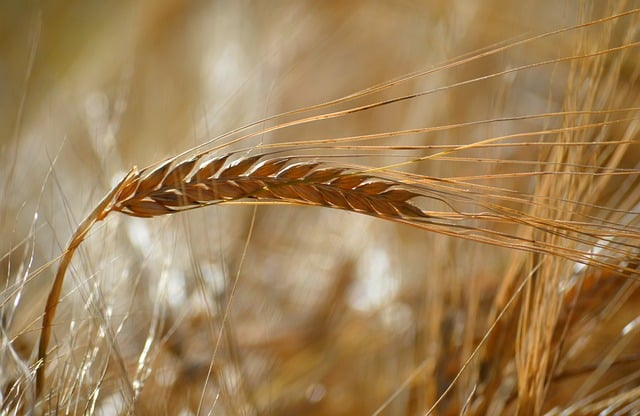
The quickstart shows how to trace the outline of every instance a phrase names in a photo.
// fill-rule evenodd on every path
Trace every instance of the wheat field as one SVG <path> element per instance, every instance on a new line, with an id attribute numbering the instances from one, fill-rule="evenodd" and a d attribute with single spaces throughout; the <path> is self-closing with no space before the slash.
<path id="1" fill-rule="evenodd" d="M 2 414 L 195 415 L 623 415 L 640 413 L 640 287 L 640 2 L 630 1 L 511 2 L 500 0 L 349 2 L 276 1 L 252 2 L 199 1 L 0 3 L 0 229 L 0 406 Z"/>

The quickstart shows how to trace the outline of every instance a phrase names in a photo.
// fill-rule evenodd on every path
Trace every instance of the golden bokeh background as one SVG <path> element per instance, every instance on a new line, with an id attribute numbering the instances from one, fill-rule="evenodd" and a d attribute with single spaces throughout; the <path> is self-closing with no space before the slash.
<path id="1" fill-rule="evenodd" d="M 424 414 L 443 392 L 490 325 L 501 280 L 525 254 L 438 235 L 347 212 L 308 207 L 231 205 L 210 207 L 164 218 L 136 219 L 115 214 L 94 229 L 74 260 L 57 315 L 47 381 L 50 398 L 44 408 L 64 414 L 263 414 L 296 415 Z M 144 167 L 267 116 L 332 100 L 394 78 L 496 46 L 615 13 L 634 4 L 610 5 L 598 2 L 516 2 L 500 0 L 414 1 L 205 1 L 145 0 L 134 2 L 70 1 L 63 2 L 7 1 L 0 4 L 0 240 L 3 327 L 0 380 L 5 407 L 20 413 L 33 406 L 33 370 L 42 310 L 59 255 L 76 225 L 132 166 Z M 558 64 L 522 70 L 346 117 L 263 134 L 219 150 L 246 149 L 265 143 L 351 136 L 561 109 L 571 66 Z M 377 100 L 438 88 L 507 69 L 573 55 L 578 41 L 610 32 L 630 45 L 639 35 L 629 30 L 638 19 L 635 14 L 615 20 L 612 27 L 570 32 L 400 84 L 377 95 Z M 426 136 L 388 139 L 380 144 L 426 144 L 471 143 L 488 137 L 545 127 L 543 120 L 524 120 L 443 130 Z M 474 362 L 437 410 L 441 414 L 458 414 L 489 371 L 486 362 Z M 436 162 L 407 168 L 429 176 L 482 175 L 501 169 L 486 163 Z M 634 48 L 623 62 L 618 77 L 619 107 L 638 105 L 638 54 Z M 564 404 L 570 396 L 560 383 L 549 392 L 545 411 Z M 515 393 L 508 389 L 494 413 L 514 414 Z M 609 324 L 615 334 L 634 317 L 631 309 Z M 373 165 L 395 162 L 383 151 L 370 159 Z M 520 157 L 506 147 L 490 153 L 496 158 Z M 513 387 L 515 375 L 497 374 Z M 632 169 L 638 150 L 625 156 Z M 362 99 L 337 108 L 370 102 Z"/>

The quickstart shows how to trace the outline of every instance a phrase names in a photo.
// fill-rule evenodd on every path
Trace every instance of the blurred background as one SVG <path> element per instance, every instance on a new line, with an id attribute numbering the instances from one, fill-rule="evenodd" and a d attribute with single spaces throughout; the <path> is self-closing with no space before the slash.
<path id="1" fill-rule="evenodd" d="M 96 226 L 74 259 L 57 314 L 47 381 L 48 409 L 65 414 L 266 414 L 295 415 L 424 414 L 446 388 L 487 329 L 499 284 L 520 254 L 505 248 L 485 246 L 345 212 L 310 207 L 233 205 L 211 207 L 161 218 L 137 219 L 115 214 Z M 498 0 L 414 1 L 190 1 L 156 0 L 132 2 L 74 1 L 61 2 L 7 1 L 0 5 L 0 241 L 2 332 L 0 383 L 6 408 L 21 413 L 33 405 L 34 364 L 42 311 L 59 256 L 75 227 L 132 166 L 144 167 L 244 125 L 280 113 L 332 100 L 411 72 L 424 70 L 492 45 L 503 44 L 610 14 L 630 6 L 583 2 L 517 2 Z M 558 110 L 562 105 L 570 66 L 550 65 L 511 73 L 352 116 L 263 134 L 221 150 L 248 149 L 263 143 L 350 136 Z M 375 96 L 377 100 L 433 89 L 524 65 L 571 55 L 584 33 L 571 32 L 400 84 Z M 388 144 L 464 144 L 499 135 L 546 127 L 544 120 L 527 120 L 443 130 L 426 136 L 387 140 Z M 439 414 L 460 413 L 486 370 L 476 363 L 439 407 Z M 489 163 L 434 162 L 407 169 L 429 176 L 484 175 L 495 171 Z M 630 57 L 623 62 L 619 81 L 637 92 L 637 64 Z M 629 40 L 630 20 L 618 19 L 610 30 L 615 38 Z M 395 162 L 382 151 L 364 165 Z M 506 409 L 513 404 L 513 382 L 501 401 Z M 511 158 L 513 149 L 493 150 L 493 157 Z M 341 109 L 373 100 L 338 105 Z"/>

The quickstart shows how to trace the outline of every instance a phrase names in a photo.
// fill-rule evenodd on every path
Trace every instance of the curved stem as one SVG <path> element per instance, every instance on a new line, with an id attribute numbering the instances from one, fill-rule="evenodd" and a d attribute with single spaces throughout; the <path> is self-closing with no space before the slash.
<path id="1" fill-rule="evenodd" d="M 38 350 L 38 360 L 39 364 L 36 370 L 36 397 L 40 397 L 44 387 L 46 364 L 46 359 L 48 344 L 51 336 L 52 326 L 62 289 L 65 275 L 67 269 L 77 248 L 85 238 L 92 226 L 97 222 L 105 218 L 113 209 L 113 207 L 124 187 L 133 181 L 138 175 L 135 166 L 125 177 L 122 181 L 111 190 L 91 213 L 83 220 L 74 233 L 60 261 L 54 280 L 52 287 L 49 292 L 43 316 L 41 333 Z"/>

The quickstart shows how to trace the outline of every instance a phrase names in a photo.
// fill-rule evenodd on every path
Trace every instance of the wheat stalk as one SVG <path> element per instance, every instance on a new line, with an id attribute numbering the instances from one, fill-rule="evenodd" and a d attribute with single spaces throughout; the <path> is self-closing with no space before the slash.
<path id="1" fill-rule="evenodd" d="M 48 296 L 44 314 L 38 356 L 40 363 L 37 372 L 36 388 L 38 396 L 43 389 L 47 350 L 51 329 L 66 270 L 75 251 L 95 223 L 103 219 L 111 212 L 121 212 L 128 215 L 144 218 L 165 215 L 218 203 L 250 198 L 260 201 L 273 201 L 348 210 L 390 220 L 406 221 L 412 218 L 429 218 L 426 213 L 411 203 L 410 199 L 421 196 L 400 182 L 361 172 L 349 167 L 338 167 L 316 162 L 295 162 L 295 158 L 285 157 L 262 160 L 265 156 L 260 155 L 239 159 L 235 163 L 225 166 L 231 154 L 208 160 L 209 153 L 205 152 L 180 163 L 177 158 L 169 159 L 158 165 L 138 172 L 135 168 L 108 194 L 96 208 L 80 225 L 74 234 L 60 262 L 53 286 Z"/>
<path id="2" fill-rule="evenodd" d="M 385 219 L 404 220 L 429 216 L 409 201 L 420 195 L 404 187 L 402 183 L 384 179 L 345 167 L 333 167 L 318 163 L 301 162 L 293 164 L 293 159 L 287 157 L 264 160 L 260 164 L 261 155 L 244 158 L 228 166 L 224 164 L 231 155 L 203 161 L 209 154 L 203 153 L 178 164 L 175 158 L 169 159 L 158 166 L 137 172 L 135 168 L 108 194 L 91 214 L 83 221 L 74 234 L 61 260 L 52 289 L 49 293 L 44 314 L 38 356 L 40 363 L 37 372 L 36 388 L 38 396 L 43 388 L 47 349 L 54 317 L 66 270 L 75 251 L 95 223 L 103 219 L 111 212 L 115 211 L 138 217 L 150 217 L 165 215 L 218 203 L 246 198 L 327 207 L 362 213 Z"/>

